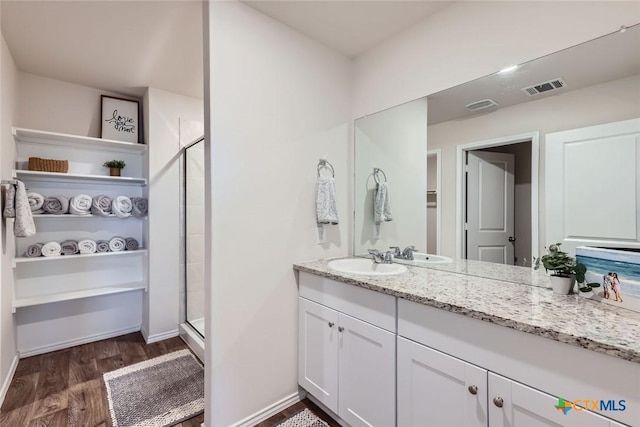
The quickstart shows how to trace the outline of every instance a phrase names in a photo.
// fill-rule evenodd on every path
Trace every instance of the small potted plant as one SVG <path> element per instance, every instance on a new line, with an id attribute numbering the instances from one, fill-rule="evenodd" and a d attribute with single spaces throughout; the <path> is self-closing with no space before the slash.
<path id="1" fill-rule="evenodd" d="M 109 160 L 111 161 L 106 161 L 103 163 L 103 167 L 107 167 L 110 168 L 110 176 L 120 176 L 121 174 L 121 169 L 123 169 L 126 165 L 124 161 L 122 160 Z"/>
<path id="2" fill-rule="evenodd" d="M 555 293 L 566 295 L 570 293 L 573 287 L 574 279 L 579 285 L 579 290 L 583 292 L 590 292 L 594 287 L 598 287 L 599 283 L 591 283 L 585 284 L 585 277 L 587 270 L 585 265 L 576 261 L 575 258 L 569 256 L 567 253 L 560 250 L 561 243 L 551 244 L 546 250 L 549 252 L 536 261 L 536 269 L 541 261 L 546 271 L 550 272 L 552 288 Z"/>

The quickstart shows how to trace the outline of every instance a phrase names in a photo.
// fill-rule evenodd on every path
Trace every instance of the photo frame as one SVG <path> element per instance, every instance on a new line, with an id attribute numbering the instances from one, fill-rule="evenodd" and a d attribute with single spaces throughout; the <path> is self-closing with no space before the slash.
<path id="1" fill-rule="evenodd" d="M 133 143 L 140 143 L 140 128 L 139 101 L 124 99 L 105 95 L 101 95 L 101 138 Z"/>

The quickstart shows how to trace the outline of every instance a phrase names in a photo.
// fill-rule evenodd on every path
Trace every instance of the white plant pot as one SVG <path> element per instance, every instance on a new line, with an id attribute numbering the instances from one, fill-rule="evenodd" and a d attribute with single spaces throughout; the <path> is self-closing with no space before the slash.
<path id="1" fill-rule="evenodd" d="M 574 277 L 569 277 L 551 276 L 550 279 L 552 287 L 554 293 L 559 294 L 566 295 L 570 293 L 573 287 L 575 281 Z"/>

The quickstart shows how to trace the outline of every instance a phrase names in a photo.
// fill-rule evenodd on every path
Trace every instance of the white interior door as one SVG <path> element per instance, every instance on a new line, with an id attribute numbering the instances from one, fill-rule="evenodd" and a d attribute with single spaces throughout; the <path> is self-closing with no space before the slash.
<path id="1" fill-rule="evenodd" d="M 467 160 L 466 201 L 467 212 L 466 223 L 466 258 L 476 260 L 506 264 L 514 264 L 514 171 L 515 159 L 514 154 L 474 151 L 469 151 Z"/>
<path id="2" fill-rule="evenodd" d="M 619 246 L 640 248 L 640 185 L 640 118 L 548 134 L 546 137 L 545 178 L 546 212 L 546 243 L 562 242 L 564 250 L 574 254 L 575 246 Z"/>

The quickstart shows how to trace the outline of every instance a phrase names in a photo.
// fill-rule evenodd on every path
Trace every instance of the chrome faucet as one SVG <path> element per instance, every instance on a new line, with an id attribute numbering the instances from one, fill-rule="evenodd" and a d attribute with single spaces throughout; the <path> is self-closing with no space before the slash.
<path id="1" fill-rule="evenodd" d="M 393 259 L 392 252 L 388 251 L 384 253 L 381 252 L 376 249 L 369 249 L 368 251 L 371 256 L 372 254 L 372 256 L 374 263 L 378 264 L 382 263 L 387 264 L 391 264 Z"/>
<path id="2" fill-rule="evenodd" d="M 396 258 L 408 260 L 414 260 L 413 252 L 417 252 L 418 250 L 413 245 L 405 248 L 404 250 L 400 251 L 400 247 L 394 246 L 389 248 L 395 250 L 394 255 Z"/>

